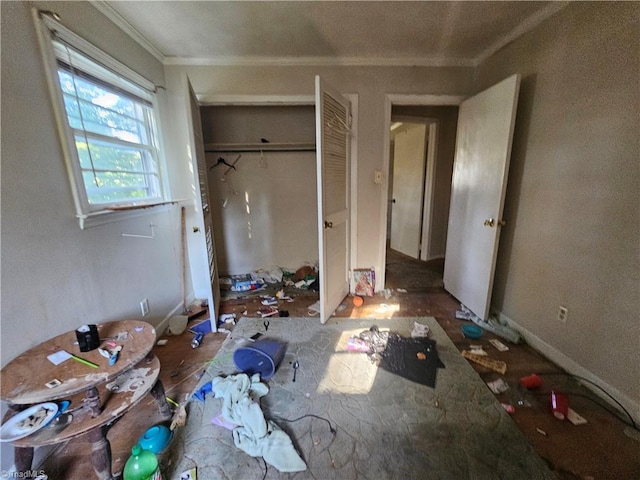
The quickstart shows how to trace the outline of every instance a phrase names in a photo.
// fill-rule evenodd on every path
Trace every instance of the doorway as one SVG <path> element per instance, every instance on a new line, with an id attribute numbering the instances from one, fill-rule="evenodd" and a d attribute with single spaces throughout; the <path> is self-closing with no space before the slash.
<path id="1" fill-rule="evenodd" d="M 442 276 L 444 261 L 448 220 L 451 180 L 453 168 L 458 105 L 441 105 L 395 104 L 389 103 L 388 194 L 385 199 L 387 204 L 385 255 L 385 287 L 390 288 L 403 288 L 417 291 L 442 286 Z M 408 101 L 417 102 L 414 97 Z"/>

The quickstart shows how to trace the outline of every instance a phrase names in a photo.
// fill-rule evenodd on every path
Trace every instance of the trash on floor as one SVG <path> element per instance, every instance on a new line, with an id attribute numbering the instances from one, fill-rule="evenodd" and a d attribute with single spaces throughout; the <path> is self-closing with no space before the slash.
<path id="1" fill-rule="evenodd" d="M 259 403 L 259 399 L 268 393 L 268 387 L 260 381 L 260 374 L 255 374 L 250 377 L 244 373 L 225 377 L 216 377 L 210 382 L 211 390 L 216 398 L 222 399 L 221 417 L 227 422 L 238 425 L 232 432 L 235 446 L 251 456 L 256 457 L 262 456 L 265 461 L 281 472 L 297 472 L 306 470 L 307 466 L 296 450 L 288 434 L 272 421 L 266 420 Z"/>
<path id="2" fill-rule="evenodd" d="M 429 331 L 429 326 L 424 324 L 419 323 L 414 321 L 414 325 L 411 333 L 411 337 L 414 338 L 423 338 L 428 337 Z"/>
<path id="3" fill-rule="evenodd" d="M 221 289 L 236 292 L 244 292 L 262 289 L 265 285 L 265 281 L 261 279 L 252 278 L 251 274 L 245 274 L 241 275 L 220 276 L 220 285 Z"/>
<path id="4" fill-rule="evenodd" d="M 463 334 L 466 338 L 475 339 L 477 339 L 481 337 L 483 333 L 482 329 L 479 327 L 473 324 L 466 324 L 461 327 Z"/>
<path id="5" fill-rule="evenodd" d="M 353 297 L 352 302 L 355 307 L 359 307 L 363 305 L 364 304 L 364 300 L 361 296 L 357 296 L 357 295 Z"/>
<path id="6" fill-rule="evenodd" d="M 471 316 L 472 314 L 470 311 L 466 310 L 456 310 L 455 314 L 455 318 L 461 320 L 471 320 Z"/>
<path id="7" fill-rule="evenodd" d="M 485 356 L 481 356 L 475 355 L 466 350 L 462 350 L 462 356 L 467 359 L 482 366 L 498 372 L 503 375 L 507 372 L 507 364 L 502 361 L 493 359 Z"/>
<path id="8" fill-rule="evenodd" d="M 372 268 L 368 269 L 354 269 L 352 276 L 353 287 L 352 289 L 355 294 L 361 296 L 374 296 L 375 290 L 375 270 Z"/>
<path id="9" fill-rule="evenodd" d="M 170 428 L 173 432 L 177 428 L 184 427 L 186 423 L 187 418 L 186 405 L 181 405 L 177 410 L 173 418 L 171 423 Z"/>
<path id="10" fill-rule="evenodd" d="M 586 419 L 570 408 L 568 408 L 567 412 L 567 420 L 568 420 L 574 425 L 580 425 L 588 423 Z"/>
<path id="11" fill-rule="evenodd" d="M 236 317 L 235 313 L 227 313 L 219 316 L 219 324 L 228 323 L 235 324 L 236 318 Z"/>
<path id="12" fill-rule="evenodd" d="M 270 339 L 263 339 L 236 349 L 233 354 L 233 360 L 237 368 L 242 372 L 250 375 L 259 374 L 261 379 L 265 380 L 272 377 L 284 357 L 286 350 L 286 344 L 276 340 Z"/>
<path id="13" fill-rule="evenodd" d="M 284 272 L 281 268 L 276 266 L 254 270 L 251 274 L 252 279 L 260 281 L 264 283 L 278 283 L 283 281 Z"/>
<path id="14" fill-rule="evenodd" d="M 266 296 L 261 302 L 262 305 L 269 306 L 273 306 L 278 304 L 278 301 L 276 297 Z"/>
<path id="15" fill-rule="evenodd" d="M 487 382 L 487 385 L 491 391 L 495 394 L 500 394 L 505 392 L 509 390 L 509 386 L 502 377 L 498 379 L 491 382 Z"/>
<path id="16" fill-rule="evenodd" d="M 501 403 L 501 406 L 510 414 L 516 413 L 515 412 L 515 408 L 513 405 L 505 403 Z"/>
<path id="17" fill-rule="evenodd" d="M 181 473 L 180 475 L 180 479 L 178 480 L 197 480 L 197 471 L 195 467 Z"/>
<path id="18" fill-rule="evenodd" d="M 169 320 L 169 325 L 167 331 L 168 335 L 179 335 L 183 333 L 186 329 L 189 319 L 187 315 L 178 315 L 172 316 Z"/>
<path id="19" fill-rule="evenodd" d="M 490 339 L 489 341 L 497 350 L 501 352 L 507 351 L 510 349 L 506 345 L 499 340 L 497 339 Z"/>
<path id="20" fill-rule="evenodd" d="M 364 331 L 348 340 L 347 349 L 367 353 L 371 361 L 383 369 L 412 381 L 432 387 L 435 387 L 437 368 L 445 368 L 438 356 L 435 341 L 425 338 L 406 338 L 392 332 L 379 330 L 375 325 L 368 330 Z"/>
<path id="21" fill-rule="evenodd" d="M 347 350 L 352 351 L 368 353 L 372 350 L 372 346 L 369 342 L 362 339 L 356 336 L 353 336 L 348 339 Z"/>
<path id="22" fill-rule="evenodd" d="M 555 417 L 560 420 L 564 420 L 568 415 L 569 401 L 567 396 L 563 393 L 556 391 L 552 391 L 550 394 L 551 409 L 554 416 Z"/>
<path id="23" fill-rule="evenodd" d="M 488 355 L 484 350 L 482 345 L 470 345 L 469 348 L 469 352 L 472 354 L 482 356 L 488 356 Z"/>
<path id="24" fill-rule="evenodd" d="M 213 331 L 210 319 L 207 319 L 190 327 L 189 332 L 194 334 L 201 333 L 205 334 Z"/>
<path id="25" fill-rule="evenodd" d="M 317 301 L 308 307 L 308 315 L 311 316 L 318 315 L 320 312 L 320 303 L 321 302 Z"/>
<path id="26" fill-rule="evenodd" d="M 263 307 L 259 308 L 257 312 L 259 316 L 263 318 L 268 317 L 275 315 L 277 315 L 279 312 L 278 308 L 271 306 L 265 306 L 267 307 Z"/>
<path id="27" fill-rule="evenodd" d="M 542 384 L 542 380 L 539 376 L 534 373 L 528 376 L 520 378 L 519 382 L 521 386 L 522 386 L 529 390 L 539 388 Z"/>
<path id="28" fill-rule="evenodd" d="M 203 340 L 204 336 L 204 333 L 196 333 L 194 337 L 191 342 L 191 346 L 193 349 L 198 348 L 201 344 Z"/>
<path id="29" fill-rule="evenodd" d="M 515 330 L 494 317 L 489 317 L 487 320 L 483 320 L 462 304 L 461 307 L 462 311 L 470 313 L 469 314 L 471 321 L 483 329 L 487 330 L 515 344 L 520 343 L 522 339 L 519 333 Z"/>
<path id="30" fill-rule="evenodd" d="M 145 450 L 149 450 L 155 454 L 158 454 L 164 450 L 170 443 L 173 437 L 173 432 L 167 427 L 163 425 L 155 425 L 146 430 L 140 438 L 139 437 L 138 444 Z"/>

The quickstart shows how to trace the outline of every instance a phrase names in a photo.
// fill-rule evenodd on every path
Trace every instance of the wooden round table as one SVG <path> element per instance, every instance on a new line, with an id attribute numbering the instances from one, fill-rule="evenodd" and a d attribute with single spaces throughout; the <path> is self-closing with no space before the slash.
<path id="1" fill-rule="evenodd" d="M 97 325 L 102 347 L 106 346 L 108 342 L 122 347 L 115 365 L 109 365 L 109 359 L 101 355 L 97 349 L 87 352 L 79 352 L 75 331 L 68 332 L 48 340 L 16 357 L 0 371 L 0 398 L 8 403 L 14 414 L 30 405 L 59 400 L 71 400 L 70 414 L 64 414 L 49 425 L 26 437 L 12 441 L 15 449 L 15 464 L 20 473 L 31 469 L 34 447 L 55 444 L 87 434 L 92 450 L 92 462 L 98 478 L 102 480 L 112 480 L 110 445 L 106 437 L 107 430 L 114 422 L 137 404 L 148 392 L 152 393 L 164 418 L 169 418 L 171 414 L 170 408 L 166 401 L 163 385 L 158 381 L 160 362 L 150 353 L 155 343 L 156 333 L 153 326 L 145 322 L 129 320 L 104 323 Z M 48 357 L 63 350 L 93 364 L 98 368 L 94 368 L 71 357 L 56 366 Z M 57 385 L 50 388 L 51 382 Z"/>

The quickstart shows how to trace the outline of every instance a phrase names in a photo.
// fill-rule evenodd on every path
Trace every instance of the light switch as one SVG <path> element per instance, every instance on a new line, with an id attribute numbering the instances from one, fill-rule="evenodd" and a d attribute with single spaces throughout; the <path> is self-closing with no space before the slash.
<path id="1" fill-rule="evenodd" d="M 383 172 L 379 170 L 375 170 L 374 173 L 374 183 L 380 185 L 378 184 L 382 184 L 383 177 L 382 173 Z"/>

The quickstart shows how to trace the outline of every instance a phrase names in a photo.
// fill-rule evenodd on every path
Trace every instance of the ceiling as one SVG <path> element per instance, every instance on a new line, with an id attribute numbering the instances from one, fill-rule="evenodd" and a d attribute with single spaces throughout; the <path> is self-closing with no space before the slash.
<path id="1" fill-rule="evenodd" d="M 167 64 L 194 63 L 228 64 L 239 63 L 314 63 L 420 65 L 474 65 L 550 16 L 564 6 L 565 2 L 498 1 L 451 1 L 447 2 L 425 1 L 179 1 L 93 1 L 92 3 L 158 58 Z"/>

